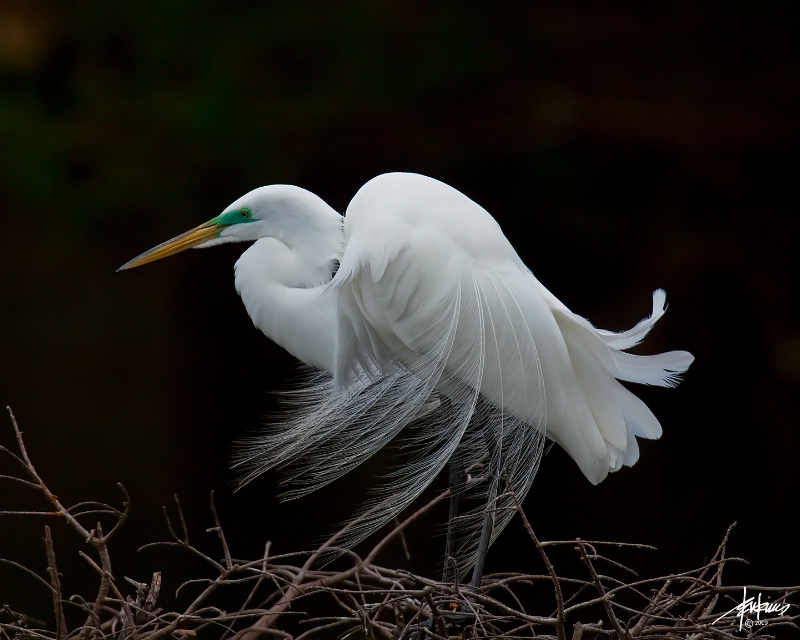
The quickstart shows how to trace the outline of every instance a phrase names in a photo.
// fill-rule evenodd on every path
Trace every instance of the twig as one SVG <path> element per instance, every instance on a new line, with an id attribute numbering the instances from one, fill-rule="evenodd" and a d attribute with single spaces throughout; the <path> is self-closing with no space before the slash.
<path id="1" fill-rule="evenodd" d="M 53 599 L 54 615 L 56 623 L 56 640 L 62 640 L 66 635 L 66 631 L 67 627 L 62 604 L 62 594 L 56 559 L 50 528 L 45 525 L 45 535 L 44 539 L 47 559 L 47 570 L 50 577 L 50 581 L 53 591 Z"/>
<path id="2" fill-rule="evenodd" d="M 577 547 L 589 571 L 595 585 L 602 598 L 602 603 L 609 620 L 620 638 L 630 639 L 628 631 L 623 629 L 614 612 L 607 594 L 598 574 L 597 574 L 586 550 L 584 542 L 579 540 Z"/>
<path id="3" fill-rule="evenodd" d="M 219 518 L 215 502 L 215 494 L 212 489 L 210 496 L 210 504 L 213 517 L 216 526 L 207 530 L 207 532 L 215 532 L 218 536 L 222 547 L 226 565 L 226 567 L 229 571 L 233 568 L 233 564 L 227 542 Z"/>
<path id="4" fill-rule="evenodd" d="M 565 616 L 563 595 L 560 583 L 553 566 L 544 548 L 535 534 L 531 525 L 524 513 L 516 496 L 514 494 L 513 498 L 516 509 L 521 518 L 526 531 L 536 547 L 546 567 L 552 581 L 556 600 L 557 612 L 556 618 L 557 620 L 556 631 L 558 640 L 566 640 L 565 635 Z"/>

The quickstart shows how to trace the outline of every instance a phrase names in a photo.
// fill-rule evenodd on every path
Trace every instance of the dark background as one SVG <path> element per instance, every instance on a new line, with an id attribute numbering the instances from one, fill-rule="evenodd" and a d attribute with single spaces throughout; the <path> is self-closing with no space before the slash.
<path id="1" fill-rule="evenodd" d="M 698 358 L 678 390 L 641 389 L 665 429 L 661 442 L 643 444 L 641 461 L 593 488 L 559 449 L 546 456 L 525 508 L 540 538 L 602 538 L 655 544 L 660 551 L 636 556 L 642 575 L 687 570 L 711 555 L 729 523 L 738 522 L 729 550 L 752 561 L 732 575 L 744 582 L 771 585 L 800 582 L 797 553 L 800 357 L 796 255 L 800 60 L 797 54 L 796 2 L 669 2 L 648 8 L 602 3 L 327 2 L 147 2 L 5 0 L 0 8 L 0 403 L 13 407 L 39 471 L 67 504 L 93 498 L 119 503 L 116 481 L 133 495 L 133 519 L 111 549 L 115 572 L 142 580 L 160 568 L 170 589 L 189 568 L 179 556 L 132 549 L 167 535 L 160 508 L 179 494 L 196 541 L 213 549 L 207 496 L 213 488 L 236 556 L 257 557 L 268 538 L 277 552 L 305 549 L 349 514 L 371 470 L 355 474 L 315 498 L 280 506 L 271 475 L 234 494 L 227 460 L 232 441 L 252 430 L 276 405 L 269 391 L 288 388 L 297 363 L 254 329 L 233 288 L 232 266 L 244 245 L 188 253 L 127 273 L 114 270 L 136 254 L 219 213 L 238 196 L 261 184 L 292 183 L 311 189 L 340 211 L 363 182 L 384 171 L 405 170 L 429 174 L 455 186 L 491 211 L 537 277 L 575 311 L 602 328 L 625 329 L 649 313 L 653 288 L 666 288 L 670 309 L 638 353 L 687 348 Z M 0 554 L 43 572 L 42 518 L 0 518 Z M 0 601 L 48 617 L 48 595 L 16 569 L 0 566 Z M 391 555 L 385 560 L 436 576 L 444 510 L 412 534 L 412 564 Z M 512 523 L 490 556 L 490 571 L 537 568 L 520 522 Z M 51 520 L 66 588 L 94 580 L 76 552 L 83 547 L 62 523 Z M 1 508 L 48 507 L 16 485 L 0 484 Z M 0 416 L 0 443 L 14 442 L 9 422 Z"/>

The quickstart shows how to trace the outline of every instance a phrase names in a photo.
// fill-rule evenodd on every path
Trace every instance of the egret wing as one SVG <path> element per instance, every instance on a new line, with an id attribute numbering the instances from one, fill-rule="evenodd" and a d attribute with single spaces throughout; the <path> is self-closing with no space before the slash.
<path id="1" fill-rule="evenodd" d="M 443 398 L 435 415 L 411 423 L 400 439 L 406 449 L 414 452 L 412 463 L 397 469 L 367 509 L 387 521 L 412 502 L 453 457 L 473 474 L 467 494 L 486 497 L 485 484 L 502 474 L 505 484 L 492 537 L 497 536 L 513 512 L 513 493 L 520 500 L 527 493 L 541 457 L 546 419 L 544 383 L 539 352 L 541 344 L 550 341 L 562 342 L 557 325 L 543 298 L 532 293 L 528 280 L 531 276 L 489 215 L 461 193 L 425 178 L 414 197 L 391 197 L 392 184 L 366 185 L 351 203 L 345 221 L 347 248 L 333 286 L 340 310 L 336 376 L 343 393 L 365 376 L 379 378 L 399 369 L 410 372 L 417 385 L 405 391 L 409 405 L 419 407 L 434 394 Z M 464 540 L 476 541 L 473 529 L 479 528 L 485 503 L 460 520 Z"/>

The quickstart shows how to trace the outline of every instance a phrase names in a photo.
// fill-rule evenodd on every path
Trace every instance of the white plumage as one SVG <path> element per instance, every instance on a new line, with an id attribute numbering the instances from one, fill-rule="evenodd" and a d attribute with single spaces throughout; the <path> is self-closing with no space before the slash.
<path id="1" fill-rule="evenodd" d="M 235 265 L 235 285 L 256 327 L 320 373 L 294 395 L 289 415 L 240 447 L 237 463 L 247 481 L 273 467 L 287 470 L 288 496 L 301 495 L 331 482 L 387 446 L 397 447 L 403 461 L 378 483 L 348 541 L 358 542 L 407 507 L 451 460 L 469 471 L 471 480 L 459 490 L 482 501 L 454 524 L 463 543 L 459 558 L 464 567 L 473 561 L 488 494 L 498 508 L 490 538 L 494 539 L 512 515 L 510 491 L 521 500 L 529 490 L 542 453 L 545 435 L 564 448 L 592 484 L 639 458 L 637 437 L 659 438 L 662 427 L 646 405 L 618 381 L 674 387 L 694 358 L 683 350 L 642 357 L 624 352 L 640 342 L 665 311 L 666 295 L 659 289 L 653 295 L 652 315 L 621 334 L 597 329 L 554 297 L 524 265 L 490 214 L 462 193 L 434 179 L 414 174 L 391 172 L 368 181 L 351 200 L 344 219 L 314 194 L 284 184 L 259 188 L 238 199 L 217 218 L 138 257 L 122 268 L 137 266 L 190 246 L 207 246 L 231 241 L 256 240 Z"/>

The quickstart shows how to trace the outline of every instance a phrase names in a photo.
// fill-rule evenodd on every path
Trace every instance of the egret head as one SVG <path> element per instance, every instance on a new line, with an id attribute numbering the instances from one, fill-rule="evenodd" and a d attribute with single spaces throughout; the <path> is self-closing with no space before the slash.
<path id="1" fill-rule="evenodd" d="M 291 246 L 293 239 L 320 225 L 341 225 L 341 216 L 315 195 L 301 188 L 290 185 L 271 185 L 258 188 L 237 199 L 219 215 L 204 223 L 150 249 L 121 266 L 120 271 L 149 263 L 193 247 L 204 247 L 233 242 L 253 241 L 266 237 L 274 237 Z"/>

